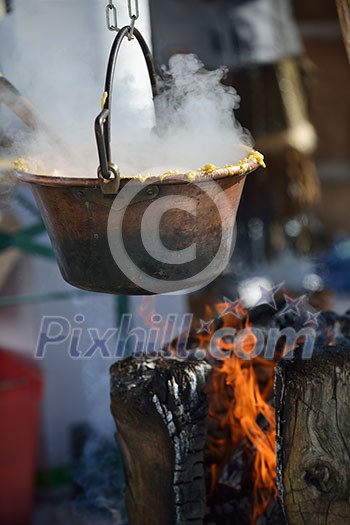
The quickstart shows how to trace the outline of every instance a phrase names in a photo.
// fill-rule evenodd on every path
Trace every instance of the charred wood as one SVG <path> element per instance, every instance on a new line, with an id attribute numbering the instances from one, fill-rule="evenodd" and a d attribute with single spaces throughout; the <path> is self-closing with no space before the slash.
<path id="1" fill-rule="evenodd" d="M 198 525 L 203 523 L 206 506 L 203 454 L 206 433 L 207 401 L 204 391 L 212 368 L 205 362 L 143 357 L 139 359 L 131 357 L 118 362 L 111 367 L 111 408 L 118 430 L 116 437 L 122 453 L 126 477 L 126 501 L 130 525 Z"/>

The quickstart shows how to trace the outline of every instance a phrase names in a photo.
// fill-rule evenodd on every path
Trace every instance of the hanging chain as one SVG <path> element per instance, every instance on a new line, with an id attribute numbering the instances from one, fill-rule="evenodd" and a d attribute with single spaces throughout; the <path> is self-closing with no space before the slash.
<path id="1" fill-rule="evenodd" d="M 117 7 L 114 5 L 113 0 L 109 0 L 109 2 L 106 7 L 106 18 L 107 28 L 111 31 L 119 31 L 118 24 L 118 18 Z M 135 26 L 136 21 L 139 17 L 139 7 L 138 0 L 128 0 L 128 11 L 130 22 L 129 40 L 133 39 L 133 33 Z"/>
<path id="2" fill-rule="evenodd" d="M 113 2 L 113 0 L 109 0 L 109 2 L 106 7 L 106 16 L 107 28 L 111 31 L 117 31 L 119 30 L 117 22 L 117 9 Z"/>
<path id="3" fill-rule="evenodd" d="M 128 11 L 130 19 L 130 25 L 129 40 L 133 37 L 133 33 L 135 25 L 136 20 L 139 18 L 139 9 L 138 0 L 128 0 Z"/>

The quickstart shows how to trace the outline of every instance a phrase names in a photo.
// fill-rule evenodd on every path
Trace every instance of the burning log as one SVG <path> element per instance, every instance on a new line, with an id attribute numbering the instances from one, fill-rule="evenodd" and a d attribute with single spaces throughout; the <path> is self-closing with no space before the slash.
<path id="1" fill-rule="evenodd" d="M 317 351 L 311 360 L 286 360 L 277 365 L 275 382 L 277 437 L 277 470 L 278 486 L 285 514 L 289 525 L 305 525 L 305 523 L 330 524 L 337 523 L 341 524 L 350 523 L 350 506 L 349 502 L 350 480 L 350 347 L 337 345 L 337 347 L 326 347 Z"/>
<path id="2" fill-rule="evenodd" d="M 211 369 L 207 363 L 194 360 L 188 361 L 180 361 L 173 359 L 143 357 L 139 359 L 130 357 L 114 364 L 111 369 L 111 410 L 118 429 L 116 437 L 122 452 L 126 476 L 126 500 L 130 525 L 177 525 L 190 523 L 194 525 L 203 523 L 206 507 L 206 499 L 203 460 L 203 451 L 206 433 L 207 401 L 204 391 Z"/>

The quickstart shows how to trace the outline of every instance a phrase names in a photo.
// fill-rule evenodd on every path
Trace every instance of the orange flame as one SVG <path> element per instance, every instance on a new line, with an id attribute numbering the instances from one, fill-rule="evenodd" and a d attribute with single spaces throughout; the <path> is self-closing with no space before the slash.
<path id="1" fill-rule="evenodd" d="M 273 393 L 275 361 L 267 360 L 259 356 L 253 357 L 257 339 L 252 330 L 247 311 L 237 301 L 234 310 L 226 303 L 217 304 L 213 307 L 206 306 L 204 316 L 206 320 L 217 318 L 223 328 L 229 327 L 238 332 L 244 330 L 244 335 L 239 342 L 239 353 L 237 349 L 237 339 L 221 339 L 215 335 L 215 342 L 227 358 L 215 362 L 214 370 L 207 391 L 209 399 L 209 426 L 212 422 L 216 432 L 208 431 L 207 444 L 207 455 L 211 463 L 211 484 L 208 498 L 213 497 L 224 468 L 230 460 L 235 450 L 243 447 L 251 459 L 251 479 L 253 488 L 252 515 L 252 525 L 265 511 L 271 498 L 277 494 L 276 481 L 275 437 L 275 410 L 269 403 Z M 208 360 L 212 360 L 209 350 L 216 328 L 216 322 L 212 321 L 209 332 L 204 330 L 196 334 L 197 346 L 206 352 Z M 145 325 L 152 328 L 152 315 L 155 310 L 154 299 L 146 298 L 141 302 L 139 313 L 145 320 Z M 171 342 L 167 350 L 171 353 L 173 349 Z"/>
<path id="2" fill-rule="evenodd" d="M 215 434 L 208 433 L 208 455 L 212 458 L 211 477 L 211 488 L 209 496 L 213 495 L 224 467 L 230 459 L 234 450 L 243 445 L 253 456 L 251 476 L 253 485 L 253 498 L 252 525 L 262 513 L 263 514 L 271 498 L 277 493 L 276 484 L 275 435 L 275 417 L 274 408 L 268 403 L 273 391 L 274 371 L 274 362 L 258 357 L 251 359 L 243 359 L 237 356 L 234 342 L 219 340 L 218 344 L 222 350 L 230 351 L 227 358 L 215 368 L 208 391 L 210 401 L 209 417 L 214 419 L 218 430 Z M 238 330 L 244 328 L 244 337 L 240 344 L 240 351 L 250 356 L 253 354 L 256 343 L 256 337 L 251 329 L 247 312 L 241 307 L 236 311 L 238 317 L 229 312 L 222 317 L 224 327 L 230 326 Z M 214 326 L 210 334 L 199 334 L 200 348 L 207 348 L 214 331 Z M 214 307 L 219 315 L 224 313 L 227 306 L 224 302 Z M 213 313 L 207 310 L 206 314 Z"/>

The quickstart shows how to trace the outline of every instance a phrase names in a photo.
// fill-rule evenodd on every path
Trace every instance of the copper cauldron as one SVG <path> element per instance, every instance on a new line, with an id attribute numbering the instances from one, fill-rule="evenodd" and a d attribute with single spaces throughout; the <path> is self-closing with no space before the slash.
<path id="1" fill-rule="evenodd" d="M 118 168 L 110 160 L 110 114 L 111 92 L 116 58 L 122 39 L 129 35 L 130 27 L 124 27 L 118 34 L 112 48 L 107 72 L 104 108 L 97 118 L 95 126 L 100 163 L 97 178 L 73 178 L 34 174 L 21 171 L 15 173 L 21 181 L 30 183 L 51 240 L 63 278 L 72 285 L 86 290 L 128 295 L 164 293 L 187 289 L 208 283 L 222 272 L 229 261 L 232 245 L 234 223 L 246 175 L 258 167 L 262 160 L 257 152 L 253 152 L 239 164 L 223 168 L 207 165 L 202 169 L 188 173 L 160 173 L 156 176 L 150 175 L 146 179 L 121 175 Z M 148 48 L 139 32 L 134 28 L 134 34 L 141 47 L 147 63 L 154 97 L 157 93 L 153 61 Z M 165 209 L 160 211 L 153 207 L 144 221 L 150 206 L 168 202 Z M 151 220 L 156 214 L 159 219 L 157 223 Z"/>

